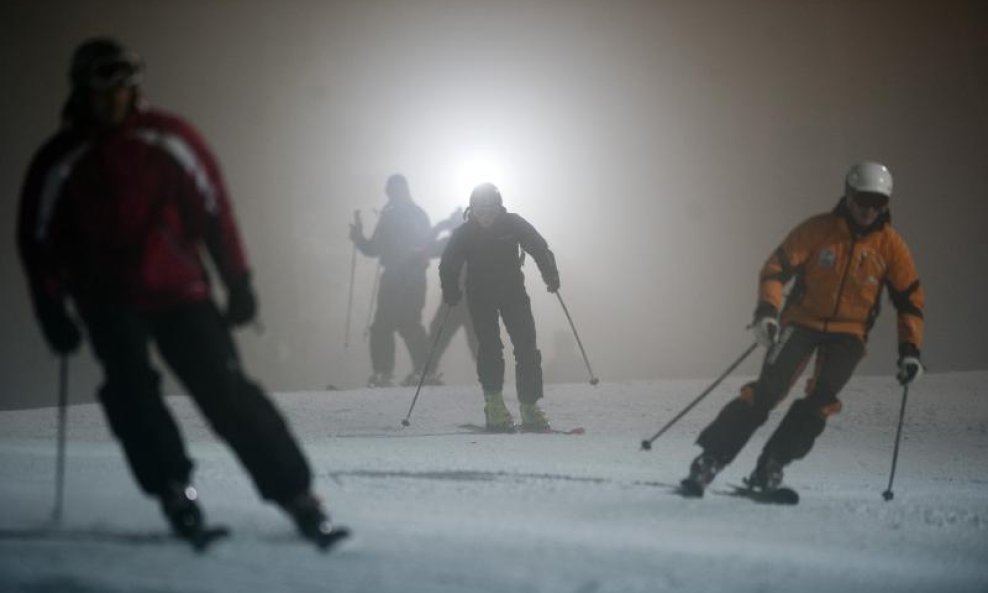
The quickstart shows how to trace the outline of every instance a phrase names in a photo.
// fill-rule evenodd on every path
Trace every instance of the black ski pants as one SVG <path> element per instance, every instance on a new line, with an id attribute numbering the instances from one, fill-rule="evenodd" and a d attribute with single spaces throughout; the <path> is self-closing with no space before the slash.
<path id="1" fill-rule="evenodd" d="M 176 422 L 164 403 L 160 388 L 160 375 L 151 364 L 149 344 L 153 341 L 164 362 L 172 369 L 217 434 L 230 445 L 249 473 L 262 497 L 282 504 L 309 490 L 311 481 L 309 465 L 281 414 L 261 389 L 244 375 L 230 332 L 213 302 L 202 302 L 150 314 L 140 314 L 123 305 L 102 305 L 84 314 L 91 343 L 105 374 L 98 396 L 111 429 L 122 445 L 131 469 L 141 488 L 150 495 L 161 496 L 171 485 L 188 483 L 193 467 Z"/>
<path id="2" fill-rule="evenodd" d="M 823 332 L 791 325 L 783 329 L 778 342 L 768 350 L 758 379 L 753 388 L 743 389 L 741 395 L 728 403 L 711 424 L 702 431 L 697 442 L 704 450 L 724 464 L 731 463 L 753 434 L 767 419 L 771 410 L 785 397 L 815 352 L 817 356 L 813 376 L 809 382 L 805 397 L 795 401 L 764 447 L 760 460 L 771 457 L 784 465 L 807 454 L 824 428 L 827 417 L 840 411 L 841 403 L 837 396 L 850 378 L 865 352 L 864 343 L 854 335 Z"/>
<path id="3" fill-rule="evenodd" d="M 374 320 L 370 328 L 370 352 L 373 371 L 389 377 L 393 375 L 395 364 L 395 332 L 399 334 L 406 344 L 415 371 L 422 371 L 428 355 L 428 338 L 421 319 L 425 302 L 426 286 L 425 268 L 413 268 L 385 268 L 381 277 Z"/>
<path id="4" fill-rule="evenodd" d="M 468 292 L 467 303 L 478 341 L 477 364 L 478 378 L 485 394 L 502 392 L 503 387 L 505 364 L 503 356 L 503 344 L 501 340 L 499 318 L 503 321 L 512 343 L 516 367 L 516 388 L 519 401 L 523 403 L 534 403 L 543 396 L 543 383 L 540 351 L 537 349 L 535 325 L 529 297 L 522 286 L 519 290 L 507 291 L 499 293 Z"/>

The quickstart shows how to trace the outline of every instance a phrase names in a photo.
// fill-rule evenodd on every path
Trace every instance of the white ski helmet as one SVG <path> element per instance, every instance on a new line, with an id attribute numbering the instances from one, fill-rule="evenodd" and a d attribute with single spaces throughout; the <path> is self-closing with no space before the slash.
<path id="1" fill-rule="evenodd" d="M 845 179 L 845 195 L 849 195 L 853 192 L 860 193 L 866 192 L 880 194 L 890 198 L 892 193 L 893 183 L 891 172 L 885 165 L 875 162 L 864 161 L 853 165 L 849 170 Z"/>

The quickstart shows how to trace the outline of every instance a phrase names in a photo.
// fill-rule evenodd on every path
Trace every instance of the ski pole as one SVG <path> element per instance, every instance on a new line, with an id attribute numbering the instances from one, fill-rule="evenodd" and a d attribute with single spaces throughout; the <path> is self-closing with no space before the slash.
<path id="1" fill-rule="evenodd" d="M 900 443 L 900 440 L 907 400 L 909 386 L 906 383 L 903 387 L 902 401 L 899 415 L 892 462 L 888 486 L 882 495 L 885 501 L 891 501 L 894 497 L 892 487 L 895 474 Z"/>
<path id="2" fill-rule="evenodd" d="M 738 366 L 758 347 L 758 343 L 754 342 L 706 389 L 697 397 L 683 410 L 673 418 L 654 435 L 650 439 L 642 440 L 641 447 L 644 450 L 650 450 L 653 442 L 694 407 L 698 403 L 711 392 Z"/>
<path id="3" fill-rule="evenodd" d="M 58 404 L 57 443 L 55 486 L 55 500 L 52 515 L 53 522 L 57 523 L 61 521 L 63 503 L 64 481 L 67 404 L 68 380 L 68 355 L 61 355 L 60 361 Z"/>
<path id="4" fill-rule="evenodd" d="M 599 379 L 594 374 L 591 368 L 588 358 L 570 314 L 562 298 L 559 289 L 555 293 L 574 334 L 576 340 L 581 352 L 590 377 L 589 384 L 595 386 L 599 383 Z"/>
<path id="5" fill-rule="evenodd" d="M 381 273 L 381 264 L 378 262 L 373 283 L 367 317 L 363 336 L 366 338 L 369 334 L 370 327 L 375 309 L 375 303 L 380 281 Z"/>
<path id="6" fill-rule="evenodd" d="M 406 416 L 401 422 L 403 427 L 411 426 L 409 419 L 416 403 L 425 380 L 427 368 L 429 369 L 438 344 L 445 325 L 452 309 L 452 306 L 446 305 L 446 311 L 438 328 L 426 362 L 422 370 L 416 391 Z"/>
<path id="7" fill-rule="evenodd" d="M 345 331 L 344 350 L 348 349 L 351 321 L 352 306 L 353 300 L 356 259 L 357 251 L 355 243 L 352 248 L 348 296 L 347 309 L 345 323 Z"/>

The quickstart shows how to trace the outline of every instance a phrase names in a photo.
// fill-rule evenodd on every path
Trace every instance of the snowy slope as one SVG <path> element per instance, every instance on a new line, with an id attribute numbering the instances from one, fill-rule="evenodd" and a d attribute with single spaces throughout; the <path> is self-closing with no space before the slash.
<path id="1" fill-rule="evenodd" d="M 186 398 L 170 398 L 198 462 L 196 480 L 209 518 L 232 526 L 235 536 L 200 556 L 167 538 L 155 504 L 138 493 L 95 405 L 71 407 L 65 515 L 61 529 L 47 529 L 53 493 L 55 410 L 0 412 L 0 591 L 118 592 L 307 591 L 427 592 L 624 591 L 988 591 L 988 403 L 984 395 L 988 372 L 928 375 L 911 391 L 893 502 L 884 502 L 901 391 L 890 378 L 855 378 L 842 395 L 845 411 L 832 421 L 810 456 L 787 471 L 787 482 L 801 491 L 804 500 L 798 507 L 770 507 L 727 495 L 749 470 L 769 430 L 764 428 L 703 500 L 684 500 L 670 493 L 696 452 L 692 439 L 744 381 L 731 377 L 647 452 L 638 446 L 705 387 L 704 381 L 548 386 L 544 408 L 557 427 L 586 426 L 586 435 L 480 435 L 463 432 L 460 423 L 482 423 L 481 400 L 476 387 L 425 388 L 407 429 L 400 428 L 414 389 L 283 394 L 276 397 L 312 459 L 318 484 L 338 521 L 354 529 L 355 537 L 327 556 L 300 542 L 278 510 L 262 504 L 227 449 L 214 441 Z M 781 408 L 770 418 L 770 428 L 780 420 Z"/>

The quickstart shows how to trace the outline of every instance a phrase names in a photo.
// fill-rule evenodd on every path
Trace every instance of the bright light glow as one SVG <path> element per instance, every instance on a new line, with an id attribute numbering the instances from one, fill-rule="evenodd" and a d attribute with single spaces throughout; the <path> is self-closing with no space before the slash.
<path id="1" fill-rule="evenodd" d="M 505 187 L 511 185 L 508 171 L 503 162 L 492 150 L 468 150 L 454 160 L 450 172 L 451 191 L 460 203 L 465 204 L 473 188 L 482 183 L 489 182 L 494 184 L 504 191 Z"/>

